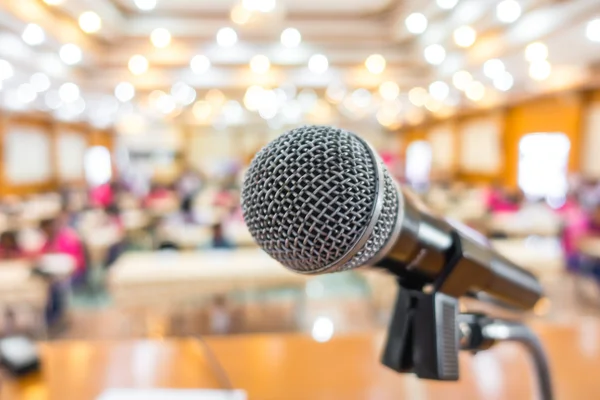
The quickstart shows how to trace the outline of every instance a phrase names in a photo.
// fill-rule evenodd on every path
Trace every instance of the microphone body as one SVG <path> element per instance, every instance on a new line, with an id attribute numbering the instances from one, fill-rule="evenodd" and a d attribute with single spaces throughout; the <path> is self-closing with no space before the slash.
<path id="1" fill-rule="evenodd" d="M 405 287 L 421 289 L 431 283 L 436 290 L 454 297 L 483 292 L 522 309 L 531 309 L 542 296 L 542 288 L 535 276 L 496 253 L 482 236 L 433 216 L 421 209 L 397 187 L 383 163 L 370 146 L 355 134 L 331 127 L 307 126 L 285 133 L 262 149 L 252 162 L 244 181 L 242 193 L 242 207 L 245 221 L 253 237 L 265 251 L 288 268 L 303 274 L 327 273 L 346 270 L 368 265 L 384 268 L 397 275 Z"/>
<path id="2" fill-rule="evenodd" d="M 467 227 L 460 226 L 435 217 L 420 210 L 408 200 L 403 203 L 403 216 L 399 233 L 389 241 L 389 247 L 385 249 L 379 260 L 373 260 L 372 265 L 386 268 L 402 279 L 403 284 L 410 287 L 421 287 L 426 284 L 433 284 L 436 290 L 454 297 L 459 297 L 470 293 L 485 292 L 511 305 L 525 309 L 532 308 L 542 296 L 543 290 L 537 278 L 530 272 L 516 265 L 490 248 L 486 238 Z"/>

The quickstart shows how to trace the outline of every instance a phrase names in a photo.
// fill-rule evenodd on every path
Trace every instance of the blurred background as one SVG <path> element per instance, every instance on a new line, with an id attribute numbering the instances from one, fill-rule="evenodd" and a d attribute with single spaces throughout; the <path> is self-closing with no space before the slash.
<path id="1" fill-rule="evenodd" d="M 0 334 L 24 333 L 40 339 L 115 339 L 176 337 L 194 334 L 231 334 L 265 332 L 303 332 L 322 342 L 344 333 L 385 328 L 396 291 L 394 280 L 379 272 L 364 270 L 310 278 L 289 273 L 256 248 L 243 222 L 239 197 L 243 174 L 256 151 L 284 131 L 303 124 L 335 125 L 358 133 L 377 149 L 395 177 L 424 201 L 434 213 L 456 219 L 485 233 L 501 254 L 538 274 L 549 294 L 530 318 L 567 324 L 576 319 L 594 320 L 600 316 L 600 94 L 600 3 L 596 0 L 326 0 L 3 0 L 0 9 Z M 582 327 L 597 331 L 599 324 Z"/>

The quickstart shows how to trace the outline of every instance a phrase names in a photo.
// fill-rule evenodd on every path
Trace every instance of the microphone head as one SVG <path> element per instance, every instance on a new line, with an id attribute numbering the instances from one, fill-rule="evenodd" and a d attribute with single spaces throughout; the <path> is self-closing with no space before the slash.
<path id="1" fill-rule="evenodd" d="M 384 249 L 399 228 L 402 215 L 401 195 L 383 163 L 367 143 L 354 134 L 344 130 L 325 126 L 304 126 L 285 133 L 264 147 L 254 158 L 245 177 L 242 192 L 242 208 L 245 221 L 254 240 L 272 257 L 288 268 L 297 272 L 309 274 L 347 270 L 377 261 L 385 253 Z"/>

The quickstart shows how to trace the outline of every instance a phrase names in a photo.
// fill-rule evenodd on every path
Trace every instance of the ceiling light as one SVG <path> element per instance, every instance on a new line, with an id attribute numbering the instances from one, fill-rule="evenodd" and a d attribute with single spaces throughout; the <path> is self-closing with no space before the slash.
<path id="1" fill-rule="evenodd" d="M 196 119 L 203 121 L 208 120 L 212 113 L 212 105 L 207 101 L 197 101 L 194 105 L 192 111 Z"/>
<path id="2" fill-rule="evenodd" d="M 59 55 L 61 59 L 65 64 L 70 65 L 74 65 L 80 63 L 82 59 L 82 52 L 80 48 L 74 44 L 70 43 L 64 45 L 60 48 Z"/>
<path id="3" fill-rule="evenodd" d="M 62 4 L 65 0 L 43 0 L 44 2 L 45 3 L 49 5 L 54 6 Z"/>
<path id="4" fill-rule="evenodd" d="M 428 97 L 426 101 L 424 106 L 429 111 L 434 113 L 439 111 L 442 107 L 442 103 L 438 100 L 432 97 Z"/>
<path id="5" fill-rule="evenodd" d="M 376 118 L 380 125 L 385 126 L 383 127 L 388 127 L 394 124 L 397 120 L 397 116 L 388 112 L 385 108 L 381 108 L 376 114 Z"/>
<path id="6" fill-rule="evenodd" d="M 400 91 L 399 87 L 395 82 L 391 81 L 386 81 L 388 82 L 383 82 L 379 87 L 379 93 L 383 99 L 388 100 L 388 101 L 395 100 L 398 96 Z"/>
<path id="7" fill-rule="evenodd" d="M 187 84 L 183 82 L 177 82 L 172 86 L 171 90 L 171 94 L 176 102 L 181 105 L 186 106 L 192 104 L 195 100 L 197 95 L 196 90 Z"/>
<path id="8" fill-rule="evenodd" d="M 156 107 L 156 104 L 160 97 L 161 97 L 167 94 L 166 93 L 160 90 L 153 90 L 149 95 L 148 97 L 148 101 L 151 107 Z"/>
<path id="9" fill-rule="evenodd" d="M 467 88 L 465 92 L 467 98 L 473 101 L 478 101 L 482 100 L 485 95 L 485 87 L 482 83 L 477 81 L 473 81 Z"/>
<path id="10" fill-rule="evenodd" d="M 59 94 L 57 90 L 51 90 L 46 93 L 44 99 L 45 105 L 49 108 L 53 110 L 55 110 L 61 107 L 62 103 L 62 101 Z"/>
<path id="11" fill-rule="evenodd" d="M 274 10 L 276 6 L 276 0 L 262 0 L 262 4 L 259 10 L 259 11 L 264 12 L 270 12 Z"/>
<path id="12" fill-rule="evenodd" d="M 503 73 L 495 78 L 494 77 L 493 83 L 494 87 L 499 90 L 505 92 L 509 90 L 513 87 L 514 83 L 514 78 L 509 72 L 505 71 Z"/>
<path id="13" fill-rule="evenodd" d="M 168 46 L 171 42 L 171 34 L 167 29 L 163 28 L 157 28 L 152 31 L 150 38 L 151 42 L 155 48 L 164 48 Z"/>
<path id="14" fill-rule="evenodd" d="M 231 100 L 226 102 L 222 109 L 222 112 L 226 119 L 231 122 L 239 122 L 243 115 L 243 110 L 239 102 L 234 100 Z"/>
<path id="15" fill-rule="evenodd" d="M 226 100 L 226 96 L 220 90 L 216 89 L 211 89 L 206 93 L 205 98 L 207 101 L 214 105 L 219 106 L 223 105 L 224 104 Z"/>
<path id="16" fill-rule="evenodd" d="M 505 65 L 501 60 L 497 59 L 492 59 L 485 62 L 483 66 L 483 71 L 485 76 L 491 79 L 494 79 L 499 76 L 505 72 Z"/>
<path id="17" fill-rule="evenodd" d="M 600 42 L 600 19 L 596 19 L 589 22 L 588 23 L 586 27 L 586 35 L 589 40 L 596 42 Z"/>
<path id="18" fill-rule="evenodd" d="M 452 81 L 454 86 L 459 90 L 464 91 L 473 80 L 472 76 L 469 72 L 462 70 L 461 71 L 457 71 L 453 76 Z"/>
<path id="19" fill-rule="evenodd" d="M 359 88 L 352 92 L 351 97 L 352 101 L 357 108 L 363 109 L 368 107 L 371 103 L 372 96 L 370 91 L 364 88 Z"/>
<path id="20" fill-rule="evenodd" d="M 261 12 L 266 13 L 270 12 L 274 10 L 276 6 L 276 0 L 242 0 L 242 6 L 248 10 Z"/>
<path id="21" fill-rule="evenodd" d="M 149 66 L 148 60 L 144 56 L 140 55 L 135 55 L 130 58 L 128 63 L 128 67 L 131 72 L 135 75 L 140 75 L 144 73 L 148 70 Z"/>
<path id="22" fill-rule="evenodd" d="M 172 96 L 166 94 L 162 94 L 156 101 L 155 106 L 158 110 L 164 114 L 169 114 L 173 112 L 176 108 L 177 106 L 175 101 Z"/>
<path id="23" fill-rule="evenodd" d="M 437 0 L 436 2 L 439 7 L 446 10 L 449 10 L 454 8 L 458 2 L 458 0 Z"/>
<path id="24" fill-rule="evenodd" d="M 7 79 L 11 78 L 14 74 L 14 70 L 12 66 L 8 61 L 0 59 L 0 82 Z"/>
<path id="25" fill-rule="evenodd" d="M 302 108 L 300 104 L 297 100 L 291 100 L 283 105 L 281 109 L 281 114 L 282 116 L 288 124 L 296 124 L 301 121 L 302 113 Z"/>
<path id="26" fill-rule="evenodd" d="M 428 20 L 423 14 L 419 13 L 412 13 L 406 18 L 405 23 L 407 29 L 410 33 L 415 34 L 420 34 L 424 32 L 427 28 L 428 24 Z"/>
<path id="27" fill-rule="evenodd" d="M 51 85 L 50 79 L 49 78 L 46 74 L 39 72 L 38 73 L 34 73 L 30 78 L 30 83 L 35 91 L 39 93 L 43 92 L 49 89 Z"/>
<path id="28" fill-rule="evenodd" d="M 114 94 L 117 99 L 122 102 L 127 102 L 133 99 L 135 95 L 135 88 L 131 83 L 127 82 L 120 82 L 115 88 Z"/>
<path id="29" fill-rule="evenodd" d="M 258 105 L 258 112 L 261 117 L 266 120 L 272 119 L 276 116 L 278 111 L 278 107 L 277 96 L 273 91 L 269 90 L 264 90 L 260 96 L 260 102 Z"/>
<path id="30" fill-rule="evenodd" d="M 102 21 L 99 15 L 92 11 L 86 11 L 80 15 L 78 20 L 80 28 L 87 33 L 93 33 L 97 32 L 101 29 L 102 25 Z"/>
<path id="31" fill-rule="evenodd" d="M 431 96 L 437 100 L 441 101 L 447 98 L 449 94 L 450 90 L 449 86 L 444 82 L 442 81 L 435 81 L 429 85 L 429 92 Z"/>
<path id="32" fill-rule="evenodd" d="M 433 44 L 426 47 L 424 51 L 424 56 L 426 61 L 430 64 L 435 65 L 439 65 L 443 62 L 446 57 L 446 53 L 445 48 L 438 44 Z"/>
<path id="33" fill-rule="evenodd" d="M 22 39 L 27 45 L 34 46 L 42 44 L 45 40 L 45 33 L 43 29 L 39 25 L 35 24 L 28 24 L 24 30 L 22 34 Z"/>
<path id="34" fill-rule="evenodd" d="M 368 71 L 374 74 L 378 74 L 382 73 L 385 69 L 386 65 L 386 60 L 382 55 L 378 54 L 373 54 L 368 57 L 365 62 L 365 65 Z"/>
<path id="35" fill-rule="evenodd" d="M 156 6 L 157 4 L 157 0 L 134 0 L 134 2 L 138 9 L 142 10 L 143 11 L 149 11 L 153 10 Z"/>
<path id="36" fill-rule="evenodd" d="M 342 102 L 346 94 L 346 88 L 340 83 L 332 83 L 327 87 L 325 95 L 328 100 L 333 103 L 337 104 Z M 381 86 L 380 88 L 380 94 L 381 92 Z"/>
<path id="37" fill-rule="evenodd" d="M 528 62 L 534 62 L 539 61 L 546 60 L 548 56 L 548 48 L 544 43 L 540 42 L 536 42 L 529 44 L 526 48 L 525 53 L 525 57 Z"/>
<path id="38" fill-rule="evenodd" d="M 192 70 L 195 74 L 201 74 L 205 72 L 210 68 L 211 64 L 210 60 L 206 56 L 202 55 L 197 55 L 192 58 L 192 59 L 190 63 L 190 66 Z"/>
<path id="39" fill-rule="evenodd" d="M 264 90 L 262 87 L 254 85 L 249 87 L 247 89 L 243 99 L 244 105 L 249 111 L 257 111 L 260 105 L 262 97 Z"/>
<path id="40" fill-rule="evenodd" d="M 250 20 L 252 16 L 252 12 L 248 9 L 244 8 L 242 4 L 236 4 L 232 9 L 230 15 L 232 22 L 233 22 L 239 25 L 243 25 L 247 24 Z"/>
<path id="41" fill-rule="evenodd" d="M 301 107 L 304 112 L 308 112 L 314 108 L 317 102 L 318 96 L 314 90 L 310 88 L 306 88 L 301 90 L 297 97 L 297 99 Z"/>
<path id="42" fill-rule="evenodd" d="M 259 55 L 261 54 L 257 55 L 256 55 L 251 59 L 250 64 L 250 69 L 255 73 L 263 74 L 267 72 L 270 68 L 270 63 L 269 58 L 264 55 Z"/>
<path id="43" fill-rule="evenodd" d="M 65 83 L 59 87 L 59 96 L 62 102 L 67 103 L 72 103 L 76 101 L 80 96 L 80 89 L 76 84 L 68 82 L 70 83 Z"/>
<path id="44" fill-rule="evenodd" d="M 281 34 L 280 39 L 282 44 L 286 47 L 290 48 L 297 47 L 301 42 L 302 38 L 300 33 L 297 29 L 293 28 L 286 28 Z"/>
<path id="45" fill-rule="evenodd" d="M 514 0 L 503 0 L 497 5 L 496 10 L 496 15 L 499 21 L 505 23 L 511 23 L 517 20 L 521 16 L 522 10 L 520 5 L 518 1 Z"/>
<path id="46" fill-rule="evenodd" d="M 27 104 L 33 102 L 37 97 L 37 93 L 33 87 L 30 83 L 25 83 L 18 86 L 17 92 L 17 101 L 23 104 Z"/>
<path id="47" fill-rule="evenodd" d="M 548 61 L 544 60 L 533 62 L 530 66 L 529 70 L 529 74 L 531 78 L 537 81 L 542 81 L 546 79 L 550 76 L 551 72 L 551 65 Z"/>
<path id="48" fill-rule="evenodd" d="M 310 71 L 317 74 L 321 74 L 327 71 L 329 64 L 327 57 L 321 54 L 316 54 L 311 56 L 308 63 L 308 67 Z"/>
<path id="49" fill-rule="evenodd" d="M 229 27 L 224 27 L 219 30 L 216 37 L 217 42 L 220 46 L 225 47 L 231 47 L 235 45 L 238 39 L 237 34 L 235 30 Z"/>
<path id="50" fill-rule="evenodd" d="M 456 44 L 460 47 L 467 48 L 473 45 L 476 40 L 477 36 L 476 31 L 472 27 L 468 26 L 462 26 L 454 31 L 453 37 Z"/>
<path id="51" fill-rule="evenodd" d="M 424 105 L 428 95 L 427 91 L 424 88 L 420 87 L 415 87 L 409 91 L 409 101 L 414 105 L 418 107 L 420 107 Z"/>

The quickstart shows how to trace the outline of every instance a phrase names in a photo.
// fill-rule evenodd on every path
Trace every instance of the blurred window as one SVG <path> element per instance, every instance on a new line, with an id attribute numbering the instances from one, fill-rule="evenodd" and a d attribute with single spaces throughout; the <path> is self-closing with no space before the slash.
<path id="1" fill-rule="evenodd" d="M 28 128 L 16 126 L 11 128 L 4 136 L 3 140 L 5 177 L 10 183 L 17 184 L 26 184 L 44 182 L 51 178 L 52 170 L 50 148 L 51 150 L 51 143 L 47 133 L 36 128 Z"/>
<path id="2" fill-rule="evenodd" d="M 406 178 L 410 184 L 417 188 L 421 188 L 428 184 L 432 162 L 432 154 L 431 145 L 425 141 L 415 141 L 410 143 L 407 149 L 406 158 Z"/>
<path id="3" fill-rule="evenodd" d="M 112 176 L 111 156 L 109 151 L 106 147 L 100 146 L 95 146 L 88 149 L 85 154 L 84 164 L 86 180 L 92 186 L 97 186 L 109 182 Z"/>
<path id="4" fill-rule="evenodd" d="M 518 178 L 519 186 L 528 198 L 533 199 L 548 198 L 565 198 L 568 189 L 567 172 L 570 147 L 570 140 L 564 133 L 534 133 L 522 137 L 519 143 L 519 155 Z"/>

